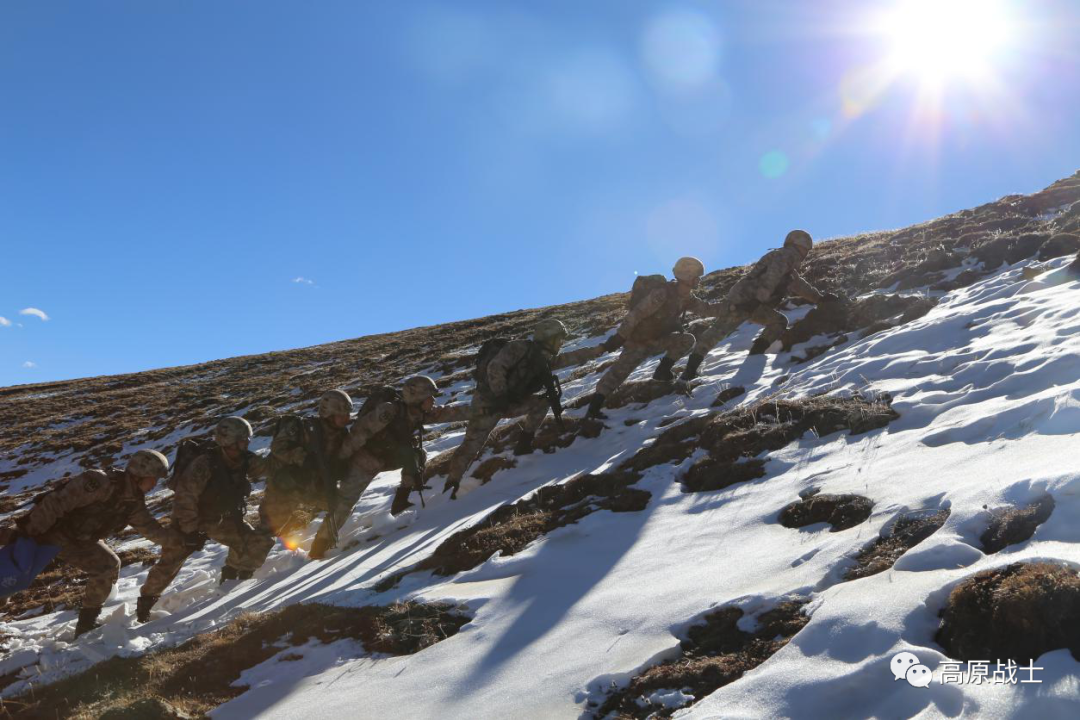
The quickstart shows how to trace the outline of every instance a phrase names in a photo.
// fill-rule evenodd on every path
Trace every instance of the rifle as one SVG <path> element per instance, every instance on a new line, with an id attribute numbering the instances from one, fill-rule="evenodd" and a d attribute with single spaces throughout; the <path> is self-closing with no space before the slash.
<path id="1" fill-rule="evenodd" d="M 410 455 L 408 468 L 415 479 L 416 484 L 416 489 L 420 499 L 422 508 L 426 508 L 423 492 L 425 480 L 424 475 L 426 468 L 426 455 L 423 448 L 424 432 L 424 419 L 422 415 L 420 424 L 415 436 L 416 445 Z"/>
<path id="2" fill-rule="evenodd" d="M 312 433 L 315 447 L 310 449 L 315 455 L 318 471 L 323 483 L 328 509 L 325 521 L 328 525 L 330 532 L 331 547 L 336 546 L 338 541 L 338 528 L 335 510 L 337 503 L 337 488 L 336 483 L 330 475 L 324 450 L 325 442 L 322 420 L 316 419 L 314 423 L 314 432 Z"/>
<path id="3" fill-rule="evenodd" d="M 560 431 L 564 431 L 565 427 L 562 418 L 563 409 L 560 401 L 562 394 L 561 384 L 558 378 L 555 374 L 550 374 L 545 382 L 544 393 L 551 409 L 557 426 Z"/>

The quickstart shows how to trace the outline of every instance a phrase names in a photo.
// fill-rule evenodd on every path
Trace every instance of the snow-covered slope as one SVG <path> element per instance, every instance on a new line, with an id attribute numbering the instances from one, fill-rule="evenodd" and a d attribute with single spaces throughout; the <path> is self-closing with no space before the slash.
<path id="1" fill-rule="evenodd" d="M 225 553 L 213 544 L 187 564 L 149 625 L 137 626 L 131 616 L 145 567 L 128 566 L 104 615 L 111 618 L 105 630 L 75 645 L 67 642 L 73 610 L 7 624 L 9 655 L 0 662 L 0 676 L 23 667 L 22 680 L 6 688 L 6 697 L 85 667 L 109 655 L 141 653 L 219 626 L 237 613 L 311 600 L 358 607 L 409 597 L 464 605 L 474 619 L 456 635 L 412 656 L 369 657 L 354 642 L 304 646 L 302 662 L 267 662 L 244 674 L 249 691 L 215 711 L 214 718 L 297 717 L 445 718 L 578 717 L 650 664 L 676 655 L 684 630 L 716 606 L 738 605 L 751 616 L 790 597 L 808 598 L 809 623 L 765 663 L 683 711 L 687 717 L 817 717 L 880 716 L 1073 717 L 1080 702 L 1077 662 L 1063 649 L 1039 658 L 1041 684 L 945 685 L 938 682 L 945 653 L 934 641 L 939 612 L 954 585 L 977 571 L 1024 559 L 1044 558 L 1080 567 L 1080 475 L 1071 449 L 1080 426 L 1080 286 L 1060 258 L 1031 265 L 1047 271 L 1028 281 L 1019 262 L 942 296 L 938 306 L 918 320 L 846 343 L 805 364 L 794 363 L 792 354 L 747 358 L 755 327 L 746 325 L 710 354 L 693 397 L 674 395 L 612 411 L 604 432 L 549 454 L 534 452 L 481 487 L 473 482 L 455 503 L 434 492 L 424 507 L 392 520 L 387 513 L 397 473 L 379 476 L 341 533 L 356 545 L 318 563 L 279 547 L 255 580 L 221 592 L 214 579 Z M 703 415 L 727 385 L 744 386 L 747 392 L 724 407 L 753 404 L 767 397 L 889 393 L 900 417 L 883 429 L 852 437 L 846 431 L 819 438 L 812 433 L 767 456 L 766 476 L 713 492 L 685 493 L 678 479 L 701 452 L 680 463 L 651 467 L 635 486 L 652 495 L 641 512 L 598 512 L 549 533 L 511 557 L 493 557 L 475 569 L 447 578 L 416 572 L 381 594 L 375 583 L 425 558 L 448 536 L 545 485 L 612 468 L 655 440 L 671 419 Z M 853 556 L 906 512 L 950 509 L 945 525 L 881 574 L 843 583 Z M 778 511 L 809 489 L 866 496 L 875 503 L 869 521 L 836 533 L 823 524 L 792 530 L 778 523 Z M 993 508 L 1027 503 L 1049 492 L 1057 507 L 1031 540 L 987 556 L 978 543 Z M 889 659 L 910 650 L 938 676 L 927 689 L 894 680 Z M 594 374 L 566 383 L 569 398 L 589 392 L 598 376 Z M 460 430 L 438 436 L 429 450 L 446 451 L 460 439 Z M 632 380 L 652 373 L 655 357 Z M 806 309 L 787 309 L 794 320 Z"/>

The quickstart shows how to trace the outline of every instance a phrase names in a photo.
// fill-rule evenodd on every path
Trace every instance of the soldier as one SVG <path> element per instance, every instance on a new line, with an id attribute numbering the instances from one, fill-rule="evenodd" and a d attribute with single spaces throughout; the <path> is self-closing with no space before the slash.
<path id="1" fill-rule="evenodd" d="M 598 346 L 560 354 L 559 350 L 568 333 L 561 321 L 550 318 L 541 321 L 535 326 L 532 339 L 507 341 L 499 339 L 485 343 L 478 356 L 477 381 L 469 412 L 465 437 L 451 457 L 444 492 L 452 490 L 452 500 L 466 471 L 482 450 L 486 440 L 499 421 L 505 418 L 526 416 L 518 431 L 514 453 L 520 455 L 532 453 L 534 436 L 552 405 L 551 398 L 536 394 L 550 384 L 555 385 L 553 370 L 579 364 L 597 358 L 604 351 Z"/>
<path id="2" fill-rule="evenodd" d="M 449 422 L 466 419 L 466 405 L 435 406 L 435 398 L 438 394 L 436 383 L 427 376 L 413 376 L 404 381 L 400 390 L 389 387 L 377 388 L 371 393 L 359 412 L 339 453 L 340 457 L 348 460 L 348 470 L 339 488 L 333 519 L 323 523 L 311 546 L 309 557 L 319 559 L 336 544 L 331 528 L 339 528 L 348 518 L 357 501 L 375 476 L 382 472 L 401 469 L 402 478 L 391 507 L 391 515 L 398 515 L 413 504 L 407 499 L 412 490 L 422 491 L 426 455 L 423 449 L 424 424 Z"/>
<path id="3" fill-rule="evenodd" d="M 683 331 L 682 320 L 683 314 L 689 311 L 702 316 L 717 317 L 725 307 L 722 303 L 709 303 L 692 294 L 705 272 L 704 264 L 695 257 L 683 257 L 678 260 L 673 269 L 674 281 L 667 281 L 660 275 L 641 277 L 637 279 L 631 295 L 629 311 L 616 332 L 603 343 L 602 348 L 608 352 L 623 348 L 619 357 L 599 381 L 588 408 L 587 417 L 605 419 L 601 410 L 604 402 L 647 357 L 661 352 L 665 353 L 653 375 L 653 379 L 666 382 L 673 380 L 672 367 L 676 361 L 695 347 L 695 336 Z"/>
<path id="4" fill-rule="evenodd" d="M 242 417 L 227 417 L 216 424 L 213 443 L 185 442 L 178 451 L 170 486 L 174 492 L 171 528 L 175 531 L 171 540 L 163 545 L 160 559 L 150 569 L 137 603 L 137 620 L 147 623 L 151 609 L 174 578 L 187 558 L 202 548 L 208 538 L 227 546 L 229 553 L 221 572 L 220 581 L 250 578 L 274 545 L 273 537 L 264 532 L 258 532 L 244 521 L 248 497 L 251 491 L 250 479 L 264 475 L 266 462 L 247 448 L 253 435 L 252 426 Z"/>
<path id="5" fill-rule="evenodd" d="M 299 530 L 306 523 L 309 512 L 324 508 L 330 511 L 326 519 L 336 543 L 336 530 L 333 512 L 337 497 L 337 485 L 344 473 L 345 463 L 339 460 L 340 448 L 347 437 L 352 405 L 350 396 L 342 390 L 329 390 L 320 397 L 317 417 L 286 416 L 281 418 L 271 443 L 266 490 L 259 510 L 262 528 L 274 535 L 284 538 Z"/>
<path id="6" fill-rule="evenodd" d="M 146 507 L 145 497 L 168 472 L 168 461 L 160 452 L 141 449 L 130 458 L 124 471 L 91 469 L 71 478 L 59 487 L 40 496 L 29 513 L 17 521 L 19 531 L 40 544 L 61 547 L 58 557 L 87 573 L 88 577 L 75 630 L 75 638 L 98 626 L 97 619 L 104 603 L 118 579 L 122 562 L 104 540 L 130 525 L 152 542 L 163 545 L 171 539 L 171 532 L 159 524 Z"/>
<path id="7" fill-rule="evenodd" d="M 760 259 L 749 272 L 733 285 L 722 304 L 724 310 L 713 325 L 705 332 L 689 357 L 680 379 L 688 381 L 694 378 L 706 354 L 725 337 L 746 320 L 765 326 L 751 348 L 750 355 L 763 354 L 787 329 L 787 318 L 776 309 L 789 295 L 795 295 L 816 304 L 839 299 L 835 294 L 821 294 L 796 272 L 813 245 L 811 236 L 803 230 L 794 230 L 786 236 L 783 248 L 772 250 Z"/>

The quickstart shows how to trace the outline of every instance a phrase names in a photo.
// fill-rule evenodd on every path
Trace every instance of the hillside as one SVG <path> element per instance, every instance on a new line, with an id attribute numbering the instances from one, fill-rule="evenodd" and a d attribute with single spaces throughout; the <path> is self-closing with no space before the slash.
<path id="1" fill-rule="evenodd" d="M 213 543 L 190 560 L 145 627 L 133 623 L 134 600 L 154 549 L 129 534 L 116 540 L 128 561 L 102 630 L 75 644 L 69 641 L 77 581 L 60 566 L 5 606 L 0 673 L 4 711 L 16 717 L 86 716 L 149 701 L 134 716 L 164 716 L 166 706 L 221 717 L 596 717 L 683 713 L 695 717 L 799 717 L 951 715 L 1066 717 L 1080 698 L 1075 682 L 1080 641 L 1058 627 L 963 626 L 977 611 L 955 612 L 949 594 L 978 573 L 1038 559 L 1066 568 L 1053 582 L 1056 614 L 1041 612 L 1041 575 L 1016 589 L 1015 615 L 1080 621 L 1077 475 L 1070 451 L 1080 424 L 1080 362 L 1075 278 L 1066 267 L 1080 248 L 1080 173 L 1031 196 L 1014 196 L 908 228 L 818 243 L 804 266 L 810 282 L 854 299 L 844 310 L 790 304 L 784 310 L 793 324 L 779 356 L 746 357 L 757 327 L 745 324 L 708 357 L 690 398 L 647 381 L 657 358 L 639 368 L 602 427 L 581 421 L 576 409 L 565 433 L 545 424 L 533 455 L 514 458 L 502 430 L 455 503 L 440 495 L 437 477 L 425 506 L 394 520 L 387 513 L 398 473 L 385 473 L 372 484 L 342 531 L 345 548 L 321 563 L 279 546 L 253 581 L 221 593 L 214 579 L 225 553 Z M 573 330 L 571 348 L 600 343 L 624 311 L 625 294 L 289 351 L 135 374 L 0 389 L 0 486 L 4 513 L 76 468 L 117 462 L 143 446 L 171 453 L 182 437 L 204 431 L 223 415 L 243 414 L 255 423 L 263 449 L 274 416 L 311 410 L 322 389 L 344 386 L 359 405 L 369 387 L 423 371 L 438 379 L 442 403 L 468 401 L 473 352 L 487 337 L 524 334 L 539 317 L 559 317 Z M 977 659 L 979 637 L 1002 637 L 1001 653 L 1019 652 L 1009 639 L 1026 636 L 1039 660 L 1041 685 L 942 684 L 940 662 Z M 580 406 L 611 355 L 561 373 L 568 406 Z M 900 651 L 912 652 L 935 673 L 927 689 L 894 680 L 889 661 Z M 459 424 L 428 433 L 433 473 L 462 436 Z M 718 299 L 744 271 L 737 267 L 708 274 L 701 294 Z M 105 691 L 77 674 L 103 662 L 123 681 Z M 224 655 L 227 645 L 258 648 L 246 656 Z M 156 511 L 167 512 L 169 492 L 152 496 Z"/>

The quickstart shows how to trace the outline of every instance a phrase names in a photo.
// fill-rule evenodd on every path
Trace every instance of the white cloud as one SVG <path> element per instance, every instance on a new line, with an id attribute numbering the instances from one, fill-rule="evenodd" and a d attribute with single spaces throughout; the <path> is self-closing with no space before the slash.
<path id="1" fill-rule="evenodd" d="M 50 318 L 44 311 L 33 307 L 29 307 L 19 311 L 21 315 L 35 316 L 39 318 L 43 321 L 48 321 Z"/>
<path id="2" fill-rule="evenodd" d="M 36 363 L 35 363 L 31 361 L 27 361 L 23 363 L 22 367 L 28 369 L 32 369 L 36 367 Z"/>
<path id="3" fill-rule="evenodd" d="M 6 318 L 2 316 L 0 316 L 0 327 L 8 327 L 12 325 L 12 323 Z"/>
<path id="4" fill-rule="evenodd" d="M 313 280 L 300 276 L 298 276 L 292 280 L 293 283 L 311 285 L 315 285 L 315 282 Z"/>

